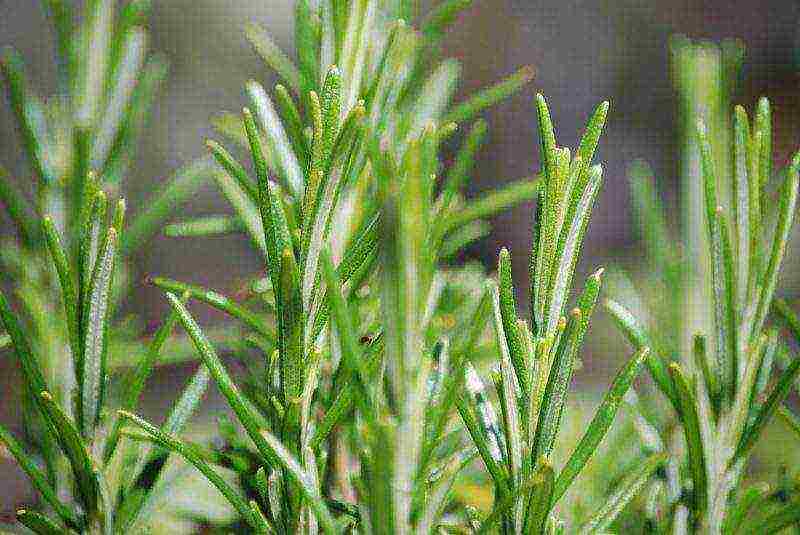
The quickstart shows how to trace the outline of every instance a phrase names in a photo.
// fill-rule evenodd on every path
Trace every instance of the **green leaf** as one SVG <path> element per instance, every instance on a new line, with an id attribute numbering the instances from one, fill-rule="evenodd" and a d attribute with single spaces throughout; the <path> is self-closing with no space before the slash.
<path id="1" fill-rule="evenodd" d="M 228 485 L 225 481 L 203 458 L 197 445 L 182 441 L 170 434 L 165 433 L 132 413 L 120 409 L 119 416 L 124 419 L 129 421 L 146 432 L 149 437 L 162 447 L 174 452 L 182 457 L 196 468 L 207 478 L 210 483 L 216 487 L 225 498 L 248 523 L 253 527 L 257 525 L 248 504 L 240 494 Z"/>
<path id="2" fill-rule="evenodd" d="M 504 247 L 499 254 L 498 269 L 500 310 L 502 319 L 502 324 L 508 349 L 520 387 L 525 397 L 530 393 L 531 381 L 529 367 L 532 355 L 527 354 L 526 346 L 517 325 L 516 306 L 514 295 L 510 253 Z"/>
<path id="3" fill-rule="evenodd" d="M 522 438 L 523 430 L 520 420 L 520 408 L 518 407 L 517 388 L 518 381 L 513 368 L 504 324 L 500 294 L 499 290 L 495 290 L 493 297 L 493 310 L 495 338 L 500 352 L 500 384 L 498 390 L 503 416 L 503 428 L 507 450 L 506 455 L 509 473 L 515 485 L 521 483 L 522 473 Z M 517 326 L 515 320 L 511 326 L 516 332 Z M 521 346 L 520 351 L 525 350 Z"/>
<path id="4" fill-rule="evenodd" d="M 16 50 L 6 48 L 0 59 L 0 69 L 5 79 L 10 104 L 15 116 L 16 122 L 21 135 L 26 152 L 35 173 L 43 183 L 53 183 L 56 178 L 46 162 L 46 151 L 48 150 L 34 125 L 33 114 L 42 106 L 32 95 L 28 93 L 27 84 L 23 70 L 23 60 Z"/>
<path id="5" fill-rule="evenodd" d="M 255 81 L 249 81 L 246 87 L 248 96 L 253 105 L 254 114 L 260 127 L 266 134 L 267 145 L 277 173 L 288 187 L 294 199 L 299 201 L 303 198 L 304 183 L 303 174 L 290 143 L 271 101 L 263 87 Z M 252 149 L 253 141 L 251 136 L 250 142 Z"/>
<path id="6" fill-rule="evenodd" d="M 215 141 L 211 140 L 207 140 L 206 145 L 220 166 L 227 172 L 229 176 L 236 180 L 238 185 L 248 196 L 255 204 L 259 200 L 257 185 L 253 183 L 246 171 L 238 161 L 221 145 Z"/>
<path id="7" fill-rule="evenodd" d="M 618 302 L 609 299 L 604 302 L 606 309 L 610 314 L 615 323 L 632 345 L 638 350 L 648 347 L 652 347 L 645 329 L 636 319 L 631 312 Z M 679 411 L 676 397 L 675 388 L 663 360 L 657 355 L 651 352 L 645 362 L 651 376 L 661 392 L 668 398 L 675 408 Z"/>
<path id="8" fill-rule="evenodd" d="M 738 328 L 736 302 L 737 296 L 735 268 L 729 228 L 727 219 L 719 206 L 715 213 L 715 236 L 712 240 L 713 260 L 714 264 L 713 275 L 715 310 L 715 321 L 717 345 L 717 367 L 721 390 L 724 399 L 732 403 L 736 395 L 739 369 L 738 356 Z"/>
<path id="9" fill-rule="evenodd" d="M 288 85 L 295 93 L 301 93 L 301 75 L 297 68 L 291 60 L 278 46 L 264 28 L 254 23 L 248 23 L 245 27 L 245 35 L 255 51 L 269 67 L 273 69 Z"/>
<path id="10" fill-rule="evenodd" d="M 337 276 L 329 254 L 326 250 L 321 257 L 322 272 L 327 286 L 327 295 L 332 322 L 335 327 L 342 353 L 343 364 L 350 370 L 359 385 L 363 388 L 368 375 L 358 338 L 359 334 L 356 327 L 353 323 L 353 316 L 341 293 L 341 284 Z M 367 408 L 367 400 L 362 391 L 354 396 L 360 409 L 365 409 L 367 415 L 372 414 Z"/>
<path id="11" fill-rule="evenodd" d="M 306 374 L 304 358 L 304 319 L 298 267 L 291 249 L 287 248 L 282 252 L 279 292 L 281 305 L 279 310 L 280 316 L 280 367 L 281 389 L 285 405 L 284 430 L 284 438 L 295 453 L 299 450 L 300 403 L 304 388 Z"/>
<path id="12" fill-rule="evenodd" d="M 533 534 L 545 533 L 545 529 L 553 502 L 554 482 L 554 471 L 547 457 L 543 456 L 537 460 L 533 478 L 533 486 L 529 495 L 526 512 L 525 527 L 525 532 Z"/>
<path id="13" fill-rule="evenodd" d="M 46 0 L 45 3 L 48 16 L 51 20 L 56 34 L 56 40 L 59 60 L 60 74 L 62 81 L 66 82 L 73 75 L 72 55 L 71 50 L 73 31 L 73 18 L 74 14 L 72 5 L 64 0 Z"/>
<path id="14" fill-rule="evenodd" d="M 122 529 L 129 533 L 139 520 L 143 512 L 156 495 L 156 482 L 160 483 L 160 479 L 165 469 L 170 451 L 157 447 L 144 453 L 134 450 L 139 455 L 136 466 L 127 473 L 132 480 L 128 483 L 129 489 L 125 497 L 125 502 L 119 507 L 128 513 Z M 176 435 L 182 431 L 185 425 L 200 404 L 205 393 L 210 379 L 208 368 L 202 365 L 190 380 L 179 398 L 173 406 L 160 430 L 167 435 Z M 115 423 L 123 423 L 118 414 Z"/>
<path id="15" fill-rule="evenodd" d="M 734 112 L 733 175 L 733 188 L 735 224 L 737 267 L 737 305 L 740 310 L 744 310 L 751 290 L 748 286 L 750 282 L 750 269 L 755 268 L 751 264 L 751 215 L 751 210 L 753 203 L 750 198 L 751 185 L 750 180 L 750 135 L 749 120 L 743 107 L 737 105 Z"/>
<path id="16" fill-rule="evenodd" d="M 758 102 L 756 107 L 754 131 L 761 133 L 760 156 L 758 164 L 760 183 L 762 187 L 768 184 L 771 178 L 772 170 L 772 119 L 770 101 L 765 97 L 761 97 Z"/>
<path id="17" fill-rule="evenodd" d="M 577 308 L 572 311 L 565 330 L 557 347 L 542 400 L 533 446 L 531 450 L 534 458 L 538 459 L 543 456 L 550 457 L 560 425 L 563 408 L 572 377 L 574 363 L 579 347 L 580 327 L 582 319 L 582 310 Z"/>
<path id="18" fill-rule="evenodd" d="M 59 444 L 69 460 L 83 505 L 89 514 L 95 514 L 98 510 L 100 495 L 99 484 L 92 460 L 80 434 L 76 426 L 56 402 L 48 391 L 41 391 L 38 396 L 41 401 L 41 407 L 57 432 L 57 436 Z"/>
<path id="19" fill-rule="evenodd" d="M 318 493 L 311 493 L 305 482 L 304 476 L 295 472 L 294 467 L 286 465 L 285 449 L 276 450 L 277 440 L 262 429 L 259 420 L 228 374 L 213 348 L 182 303 L 173 294 L 167 293 L 167 297 L 173 309 L 178 312 L 180 321 L 191 337 L 216 383 L 264 460 L 271 464 L 279 464 L 287 468 L 289 475 L 293 477 L 310 502 L 325 533 L 333 533 L 333 523 L 328 514 L 324 504 L 319 497 Z"/>
<path id="20" fill-rule="evenodd" d="M 40 513 L 33 511 L 29 511 L 25 509 L 20 509 L 16 511 L 16 517 L 19 522 L 32 531 L 40 535 L 63 535 L 65 530 L 48 517 Z"/>
<path id="21" fill-rule="evenodd" d="M 708 505 L 708 475 L 706 465 L 706 455 L 702 438 L 701 426 L 697 411 L 697 403 L 690 384 L 678 363 L 674 362 L 669 365 L 669 371 L 674 383 L 680 408 L 679 412 L 686 442 L 693 484 L 694 510 L 698 515 L 702 515 Z"/>
<path id="22" fill-rule="evenodd" d="M 556 165 L 556 145 L 554 129 L 548 106 L 542 94 L 536 94 L 536 104 L 541 148 L 540 159 L 542 163 L 543 173 L 548 183 L 555 177 Z"/>
<path id="23" fill-rule="evenodd" d="M 108 327 L 109 317 L 109 296 L 114 271 L 117 246 L 117 230 L 110 227 L 95 263 L 85 311 L 84 324 L 84 346 L 81 373 L 78 382 L 81 388 L 81 401 L 82 413 L 79 420 L 85 437 L 91 437 L 100 419 L 100 411 L 103 406 L 106 384 Z"/>
<path id="24" fill-rule="evenodd" d="M 145 352 L 135 367 L 125 376 L 121 408 L 130 411 L 134 409 L 138 404 L 146 382 L 153 370 L 162 348 L 173 332 L 178 319 L 177 313 L 173 310 L 154 335 Z M 121 429 L 122 423 L 119 418 L 115 420 L 106 443 L 104 456 L 105 462 L 109 461 L 115 450 Z M 188 301 L 190 294 L 184 293 L 182 297 L 182 302 Z"/>
<path id="25" fill-rule="evenodd" d="M 243 224 L 251 240 L 258 250 L 266 257 L 267 253 L 264 230 L 258 207 L 258 200 L 248 197 L 248 195 L 231 177 L 228 173 L 220 172 L 214 172 L 214 178 L 220 190 L 234 209 L 239 219 Z"/>
<path id="26" fill-rule="evenodd" d="M 575 191 L 583 191 L 585 185 L 589 179 L 587 174 L 592 164 L 592 162 L 600 137 L 603 131 L 610 106 L 609 101 L 604 101 L 598 105 L 588 122 L 579 144 L 575 156 L 580 159 L 581 164 L 580 169 L 577 174 L 579 181 L 576 185 Z"/>
<path id="27" fill-rule="evenodd" d="M 473 411 L 468 400 L 464 394 L 460 394 L 456 402 L 456 406 L 463 422 L 496 486 L 503 488 L 507 488 L 507 477 L 501 467 L 497 460 L 500 456 L 496 440 L 491 433 L 486 433 L 486 424 L 480 424 Z M 469 387 L 470 381 L 468 377 L 467 384 Z"/>
<path id="28" fill-rule="evenodd" d="M 628 167 L 628 174 L 631 192 L 632 211 L 647 250 L 647 258 L 652 259 L 655 267 L 663 272 L 675 267 L 678 257 L 675 248 L 671 241 L 666 222 L 666 217 L 655 187 L 652 169 L 642 161 L 636 161 Z"/>
<path id="29" fill-rule="evenodd" d="M 545 303 L 546 309 L 545 322 L 545 334 L 551 332 L 564 312 L 565 305 L 572 285 L 572 281 L 594 201 L 598 193 L 602 175 L 602 168 L 595 166 L 589 172 L 590 178 L 585 190 L 581 196 L 570 225 L 560 239 L 556 253 L 554 271 Z"/>
<path id="30" fill-rule="evenodd" d="M 637 468 L 631 473 L 619 484 L 617 489 L 581 529 L 580 534 L 599 534 L 605 532 L 614 520 L 632 498 L 636 496 L 642 487 L 646 484 L 650 477 L 667 459 L 667 455 L 663 453 L 657 453 L 652 455 L 639 464 Z"/>
<path id="31" fill-rule="evenodd" d="M 350 8 L 338 58 L 342 73 L 343 86 L 342 91 L 342 112 L 346 114 L 354 107 L 358 99 L 363 79 L 367 73 L 367 63 L 366 59 L 371 39 L 372 31 L 378 10 L 378 3 L 374 0 L 356 0 L 350 3 Z M 341 3 L 342 9 L 347 4 Z"/>
<path id="32" fill-rule="evenodd" d="M 476 115 L 485 109 L 495 105 L 516 93 L 534 78 L 534 70 L 532 66 L 525 66 L 501 81 L 476 93 L 463 102 L 453 107 L 445 117 L 443 122 L 452 122 L 461 123 L 472 119 Z"/>
<path id="33" fill-rule="evenodd" d="M 320 24 L 316 7 L 312 8 L 308 0 L 300 0 L 296 2 L 294 15 L 295 27 L 295 47 L 297 51 L 300 75 L 305 82 L 304 91 L 318 79 L 318 64 L 317 55 L 320 45 Z"/>
<path id="34" fill-rule="evenodd" d="M 109 62 L 110 58 L 109 50 L 112 44 L 114 23 L 116 16 L 116 2 L 109 0 L 98 0 L 87 5 L 85 35 L 81 41 L 84 48 L 79 54 L 78 69 L 76 121 L 80 126 L 87 128 L 94 127 L 100 117 L 101 107 L 105 100 L 105 90 L 110 68 Z"/>
<path id="35" fill-rule="evenodd" d="M 402 118 L 407 127 L 405 138 L 407 140 L 418 138 L 429 125 L 448 123 L 453 121 L 442 117 L 455 91 L 457 83 L 461 73 L 461 66 L 459 62 L 453 59 L 446 59 L 439 64 L 424 82 L 420 89 L 412 109 Z"/>
<path id="36" fill-rule="evenodd" d="M 26 200 L 10 183 L 7 171 L 0 165 L 0 202 L 5 208 L 8 216 L 16 227 L 22 242 L 29 246 L 34 244 L 38 234 L 35 221 L 30 214 L 30 209 Z"/>
<path id="37" fill-rule="evenodd" d="M 75 275 L 70 267 L 68 258 L 52 220 L 49 216 L 45 216 L 42 222 L 42 227 L 48 248 L 59 278 L 64 306 L 70 345 L 73 354 L 78 355 L 82 349 L 80 345 L 79 306 Z"/>
<path id="38" fill-rule="evenodd" d="M 112 149 L 129 109 L 134 92 L 146 58 L 148 41 L 146 31 L 140 27 L 134 27 L 124 32 L 120 45 L 120 51 L 119 64 L 115 66 L 115 71 L 109 81 L 109 85 L 105 108 L 98 122 L 94 137 L 91 164 L 92 169 L 102 169 Z"/>
<path id="39" fill-rule="evenodd" d="M 698 334 L 693 337 L 693 355 L 696 369 L 701 371 L 704 387 L 713 404 L 718 394 L 718 390 L 716 384 L 716 379 L 711 370 L 709 365 L 706 347 L 706 337 Z M 715 410 L 720 409 L 715 406 Z"/>
<path id="40" fill-rule="evenodd" d="M 442 228 L 441 233 L 445 234 L 453 231 L 476 220 L 492 216 L 518 204 L 534 199 L 541 186 L 541 181 L 535 176 L 510 183 L 466 204 L 463 208 L 447 216 L 445 220 L 441 222 Z"/>
<path id="41" fill-rule="evenodd" d="M 749 344 L 745 371 L 743 379 L 731 409 L 728 423 L 730 436 L 739 438 L 743 432 L 754 407 L 754 402 L 758 395 L 756 391 L 756 383 L 762 366 L 762 362 L 767 352 L 767 334 L 762 334 L 758 339 Z"/>
<path id="42" fill-rule="evenodd" d="M 269 330 L 265 319 L 229 298 L 213 290 L 161 277 L 151 277 L 149 282 L 165 291 L 180 294 L 188 294 L 190 298 L 200 301 L 231 316 L 270 340 L 274 340 L 274 334 Z"/>
<path id="43" fill-rule="evenodd" d="M 209 176 L 212 163 L 209 158 L 202 158 L 183 167 L 173 174 L 154 197 L 148 201 L 147 208 L 135 216 L 127 228 L 120 245 L 120 253 L 124 257 L 135 251 L 156 232 L 163 220 L 167 218 L 181 202 L 195 194 Z"/>
<path id="44" fill-rule="evenodd" d="M 323 533 L 334 534 L 334 523 L 324 499 L 322 497 L 312 475 L 302 468 L 298 461 L 289 452 L 279 440 L 266 430 L 262 430 L 261 435 L 270 446 L 278 462 L 299 486 L 321 526 Z"/>
<path id="45" fill-rule="evenodd" d="M 8 335 L 9 335 L 27 387 L 34 396 L 36 405 L 42 410 L 41 401 L 35 393 L 47 390 L 47 386 L 38 361 L 31 350 L 28 336 L 24 333 L 3 292 L 0 290 L 0 319 Z M 55 435 L 56 430 L 49 426 L 51 433 Z"/>
<path id="46" fill-rule="evenodd" d="M 564 467 L 558 476 L 553 494 L 553 502 L 556 503 L 567 490 L 596 450 L 598 446 L 605 436 L 614 419 L 625 394 L 638 374 L 641 364 L 648 356 L 649 348 L 643 348 L 634 355 L 618 373 L 600 405 L 586 431 Z"/>
<path id="47" fill-rule="evenodd" d="M 239 217 L 222 215 L 213 215 L 211 216 L 201 217 L 166 225 L 164 228 L 164 235 L 170 237 L 207 237 L 224 235 L 246 231 L 245 225 Z M 263 241 L 263 232 L 260 237 Z"/>
<path id="48" fill-rule="evenodd" d="M 800 151 L 795 156 L 787 174 L 787 178 L 781 189 L 778 213 L 778 220 L 773 239 L 772 247 L 766 272 L 763 277 L 761 287 L 762 288 L 754 321 L 754 333 L 758 333 L 763 326 L 770 307 L 777 283 L 778 274 L 785 251 L 792 225 L 798 197 L 798 190 L 800 186 Z"/>
<path id="49" fill-rule="evenodd" d="M 420 26 L 420 30 L 425 37 L 426 41 L 433 41 L 441 38 L 455 21 L 459 14 L 473 3 L 473 0 L 444 0 L 430 10 L 426 15 Z"/>
<path id="50" fill-rule="evenodd" d="M 487 123 L 483 120 L 479 119 L 472 126 L 467 136 L 456 155 L 454 162 L 450 168 L 445 179 L 440 198 L 442 212 L 447 213 L 451 206 L 452 200 L 459 191 L 467 179 L 469 174 L 474 168 L 475 157 L 485 138 L 488 130 Z"/>
<path id="51" fill-rule="evenodd" d="M 774 414 L 784 401 L 790 392 L 793 382 L 800 372 L 800 358 L 795 357 L 791 363 L 783 372 L 767 398 L 766 402 L 761 406 L 756 414 L 755 418 L 742 435 L 737 447 L 736 451 L 731 460 L 731 464 L 746 455 L 753 447 L 756 443 L 763 430 Z"/>
<path id="52" fill-rule="evenodd" d="M 283 84 L 276 84 L 273 91 L 280 116 L 288 137 L 295 153 L 299 160 L 301 165 L 305 168 L 310 158 L 308 142 L 304 133 L 304 126 L 298 109 L 293 98 Z"/>
<path id="53" fill-rule="evenodd" d="M 273 193 L 265 158 L 261 143 L 261 139 L 252 115 L 248 109 L 243 110 L 244 122 L 259 185 L 259 203 L 267 253 L 267 265 L 273 288 L 278 288 L 279 284 L 281 260 L 280 256 L 285 248 L 291 245 L 291 239 L 286 220 L 286 216 L 279 198 L 277 192 Z"/>
<path id="54" fill-rule="evenodd" d="M 38 467 L 36 461 L 27 454 L 20 443 L 4 427 L 0 426 L 0 441 L 16 460 L 20 467 L 27 475 L 33 485 L 43 498 L 66 524 L 74 528 L 78 528 L 81 524 L 81 521 L 76 513 L 61 501 L 57 494 L 56 490 L 51 486 L 46 477 Z"/>

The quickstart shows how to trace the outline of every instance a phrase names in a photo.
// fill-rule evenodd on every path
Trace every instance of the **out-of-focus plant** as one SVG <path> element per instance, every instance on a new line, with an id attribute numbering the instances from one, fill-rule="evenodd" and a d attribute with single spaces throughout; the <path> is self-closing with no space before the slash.
<path id="1" fill-rule="evenodd" d="M 737 106 L 731 118 L 723 118 L 730 88 L 724 87 L 734 76 L 740 57 L 734 46 L 697 45 L 683 40 L 676 42 L 676 71 L 684 105 L 686 175 L 695 177 L 702 188 L 693 187 L 691 178 L 684 181 L 686 227 L 680 240 L 672 240 L 650 171 L 640 163 L 631 168 L 633 200 L 652 271 L 650 279 L 658 287 L 644 290 L 657 298 L 645 307 L 641 296 L 631 299 L 648 322 L 643 322 L 617 301 L 607 301 L 607 308 L 633 346 L 653 348 L 646 363 L 655 385 L 667 403 L 661 419 L 654 410 L 660 400 L 642 400 L 639 427 L 650 449 L 674 453 L 663 478 L 653 483 L 647 513 L 652 529 L 677 533 L 749 533 L 776 532 L 795 523 L 798 512 L 795 498 L 782 505 L 761 484 L 742 489 L 744 472 L 753 449 L 765 427 L 787 395 L 800 369 L 800 359 L 788 353 L 788 367 L 773 374 L 780 347 L 776 330 L 766 325 L 797 203 L 800 154 L 776 174 L 772 169 L 772 118 L 769 101 L 759 100 L 752 123 L 743 107 Z M 673 434 L 669 422 L 677 420 L 683 436 Z M 716 92 L 706 80 L 722 80 Z M 688 353 L 682 341 L 694 338 Z M 715 124 L 713 138 L 707 124 Z"/>
<path id="2" fill-rule="evenodd" d="M 1 257 L 3 282 L 11 288 L 8 298 L 0 292 L 0 310 L 6 333 L 0 337 L 0 347 L 18 363 L 23 375 L 22 406 L 24 441 L 1 429 L 0 440 L 30 478 L 41 503 L 18 511 L 18 520 L 38 533 L 86 532 L 123 533 L 145 503 L 157 498 L 156 483 L 164 461 L 148 466 L 146 484 L 130 486 L 145 467 L 130 457 L 137 448 L 117 448 L 119 429 L 108 416 L 109 400 L 118 397 L 107 385 L 113 364 L 127 364 L 121 407 L 135 408 L 145 381 L 172 326 L 162 327 L 148 348 L 135 321 L 117 321 L 115 311 L 130 289 L 126 263 L 179 201 L 192 194 L 209 174 L 211 161 L 199 161 L 177 172 L 123 231 L 124 202 L 108 204 L 107 198 L 117 198 L 134 162 L 141 133 L 154 98 L 167 70 L 163 57 L 149 53 L 145 26 L 151 3 L 137 0 L 118 6 L 115 0 L 89 0 L 81 11 L 70 2 L 51 0 L 44 3 L 56 32 L 58 79 L 56 92 L 46 100 L 37 95 L 25 75 L 20 54 L 10 49 L 3 51 L 0 67 L 28 166 L 19 170 L 19 181 L 0 168 L 0 201 L 17 234 L 3 239 Z M 176 414 L 173 424 L 181 427 L 188 414 Z"/>

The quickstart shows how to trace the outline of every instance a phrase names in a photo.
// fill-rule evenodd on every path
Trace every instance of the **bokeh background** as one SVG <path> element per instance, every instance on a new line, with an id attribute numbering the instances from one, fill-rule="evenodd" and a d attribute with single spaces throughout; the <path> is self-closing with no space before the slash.
<path id="1" fill-rule="evenodd" d="M 462 96 L 530 63 L 537 72 L 534 81 L 520 94 L 487 113 L 491 133 L 470 188 L 471 194 L 527 175 L 539 168 L 533 96 L 538 90 L 548 96 L 561 145 L 575 145 L 588 116 L 599 101 L 609 99 L 612 105 L 607 128 L 596 157 L 606 166 L 606 180 L 594 212 L 580 270 L 583 274 L 600 265 L 634 261 L 642 252 L 631 227 L 625 168 L 638 157 L 653 165 L 662 197 L 672 208 L 678 196 L 675 97 L 668 70 L 668 39 L 674 33 L 715 40 L 731 37 L 741 39 L 747 49 L 737 102 L 750 106 L 760 94 L 770 97 L 775 108 L 775 165 L 783 165 L 800 143 L 800 3 L 796 0 L 476 0 L 445 41 L 447 54 L 463 61 Z M 271 76 L 244 39 L 242 26 L 250 20 L 266 25 L 284 50 L 292 50 L 292 3 L 286 0 L 155 0 L 151 23 L 152 47 L 168 55 L 172 71 L 157 103 L 140 152 L 139 162 L 125 192 L 132 210 L 177 167 L 205 152 L 204 139 L 212 134 L 208 120 L 215 112 L 239 110 L 245 103 L 242 88 L 248 77 L 270 83 Z M 197 240 L 157 238 L 137 260 L 138 274 L 157 273 L 227 291 L 262 267 L 246 238 L 229 237 Z M 32 82 L 50 93 L 55 84 L 52 37 L 39 0 L 0 0 L 0 46 L 12 44 L 24 54 Z M 493 266 L 499 246 L 508 245 L 514 257 L 514 272 L 518 287 L 526 287 L 532 205 L 523 205 L 494 220 L 494 233 L 471 248 L 467 256 Z M 577 378 L 582 388 L 600 387 L 617 365 L 621 339 L 606 333 L 590 340 L 591 354 Z M 25 167 L 8 105 L 0 104 L 0 162 L 13 173 Z M 151 413 L 158 414 L 172 399 L 187 370 L 175 367 L 155 378 L 148 390 Z M 155 322 L 167 308 L 158 290 L 143 285 L 126 307 Z M 211 184 L 181 208 L 185 216 L 220 212 L 228 207 Z M 0 489 L 15 489 L 0 494 L 0 511 L 9 511 L 27 492 L 6 462 L 0 463 Z M 14 397 L 5 395 L 12 380 L 10 367 L 0 364 L 0 420 L 14 427 L 17 417 Z M 792 249 L 785 262 L 782 295 L 800 296 L 799 255 Z M 221 404 L 211 393 L 207 414 Z M 0 214 L 0 234 L 11 231 Z"/>

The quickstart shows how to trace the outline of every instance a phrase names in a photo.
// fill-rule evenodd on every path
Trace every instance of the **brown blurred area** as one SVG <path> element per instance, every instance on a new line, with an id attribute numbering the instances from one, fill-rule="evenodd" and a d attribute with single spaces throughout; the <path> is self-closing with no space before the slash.
<path id="1" fill-rule="evenodd" d="M 634 159 L 643 158 L 653 166 L 662 196 L 672 208 L 678 195 L 674 95 L 668 72 L 668 37 L 675 33 L 715 40 L 728 37 L 741 38 L 747 50 L 737 102 L 749 106 L 762 94 L 771 98 L 775 108 L 775 164 L 783 164 L 800 143 L 800 2 L 796 0 L 548 0 L 476 0 L 445 41 L 448 54 L 464 62 L 461 97 L 529 63 L 536 70 L 536 78 L 524 92 L 486 114 L 491 132 L 469 189 L 472 194 L 530 174 L 539 167 L 535 116 L 530 102 L 536 91 L 547 95 L 561 145 L 574 146 L 592 109 L 605 98 L 612 102 L 608 126 L 596 157 L 606 167 L 606 180 L 592 220 L 580 270 L 581 274 L 620 257 L 635 258 L 640 250 L 631 229 L 625 167 Z M 204 139 L 212 134 L 208 117 L 221 110 L 238 110 L 245 104 L 241 88 L 249 77 L 268 83 L 273 79 L 245 41 L 241 27 L 249 20 L 264 24 L 285 50 L 292 50 L 292 5 L 286 0 L 163 0 L 154 2 L 151 48 L 165 53 L 171 64 L 170 76 L 156 106 L 141 147 L 139 162 L 128 179 L 125 193 L 132 213 L 175 168 L 205 152 Z M 156 238 L 136 261 L 138 275 L 156 273 L 234 293 L 242 279 L 262 268 L 247 239 L 228 236 L 209 240 Z M 52 35 L 39 0 L 0 0 L 0 46 L 13 45 L 25 56 L 29 77 L 44 95 L 51 93 L 55 85 Z M 492 270 L 499 247 L 506 244 L 514 257 L 514 272 L 519 288 L 526 288 L 532 207 L 529 203 L 495 219 L 493 235 L 470 248 L 466 257 L 480 260 Z M 0 162 L 16 176 L 25 176 L 25 165 L 7 101 L 3 97 L 0 106 Z M 126 308 L 153 322 L 168 308 L 158 290 L 140 285 Z M 227 205 L 211 184 L 182 208 L 180 216 L 227 212 Z M 149 390 L 153 415 L 167 406 L 185 369 L 155 379 Z M 592 382 L 596 373 L 601 382 L 617 366 L 618 356 L 609 357 L 604 347 L 593 347 L 594 360 L 583 370 L 581 381 Z M 785 261 L 782 293 L 794 298 L 800 293 L 800 276 L 795 249 Z M 16 421 L 16 412 L 4 395 L 14 378 L 3 365 L 0 421 Z M 0 464 L 0 489 L 22 474 L 10 475 L 5 463 Z M 7 220 L 0 214 L 0 234 L 11 232 Z M 10 495 L 0 497 L 0 511 L 6 510 Z"/>

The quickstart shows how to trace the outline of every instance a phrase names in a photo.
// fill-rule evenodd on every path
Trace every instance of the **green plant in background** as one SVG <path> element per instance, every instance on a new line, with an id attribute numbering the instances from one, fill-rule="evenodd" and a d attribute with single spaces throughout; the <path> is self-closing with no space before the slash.
<path id="1" fill-rule="evenodd" d="M 19 510 L 19 521 L 39 533 L 61 533 L 66 529 L 87 533 L 125 531 L 126 522 L 135 518 L 153 490 L 162 466 L 148 466 L 149 483 L 143 488 L 130 488 L 144 465 L 133 462 L 134 449 L 117 450 L 119 425 L 112 426 L 107 413 L 110 399 L 122 398 L 121 407 L 133 409 L 171 327 L 163 327 L 148 347 L 140 341 L 142 333 L 134 321 L 116 321 L 115 310 L 130 290 L 126 263 L 179 201 L 193 193 L 207 176 L 210 162 L 200 161 L 180 170 L 123 232 L 124 201 L 108 205 L 108 199 L 118 196 L 136 156 L 137 144 L 154 97 L 167 71 L 164 59 L 148 52 L 145 24 L 151 6 L 148 1 L 132 1 L 118 8 L 115 1 L 87 1 L 81 19 L 76 6 L 57 0 L 44 2 L 57 33 L 58 91 L 45 101 L 35 94 L 25 76 L 21 57 L 14 50 L 5 50 L 0 65 L 29 168 L 19 172 L 30 177 L 12 183 L 9 173 L 0 168 L 0 201 L 16 230 L 16 239 L 4 238 L 2 248 L 3 277 L 14 293 L 8 298 L 0 292 L 0 310 L 6 333 L 0 337 L 0 345 L 15 356 L 24 377 L 22 399 L 24 442 L 2 428 L 0 440 L 29 476 L 41 499 L 41 508 Z M 113 366 L 133 366 L 123 379 L 124 393 L 110 392 L 108 382 Z M 179 429 L 188 415 L 178 414 L 173 422 Z"/>
<path id="2" fill-rule="evenodd" d="M 706 117 L 726 113 L 715 107 L 725 100 L 717 94 L 702 96 L 691 94 L 692 108 L 686 127 L 692 140 L 690 149 L 697 157 L 697 176 L 702 187 L 683 201 L 691 214 L 701 198 L 701 213 L 685 218 L 691 226 L 682 233 L 702 238 L 682 247 L 669 237 L 664 210 L 659 204 L 650 171 L 641 163 L 632 168 L 631 181 L 636 211 L 657 288 L 645 289 L 658 299 L 645 308 L 640 297 L 629 298 L 651 322 L 645 325 L 618 301 L 607 301 L 607 308 L 627 338 L 636 348 L 653 347 L 652 355 L 646 362 L 655 384 L 667 402 L 664 418 L 678 420 L 683 439 L 653 410 L 661 400 L 652 399 L 651 407 L 641 406 L 640 426 L 652 449 L 674 452 L 665 474 L 666 486 L 657 480 L 649 491 L 652 500 L 647 513 L 653 530 L 677 533 L 751 533 L 776 532 L 795 523 L 799 512 L 795 497 L 785 504 L 759 486 L 741 488 L 744 473 L 754 445 L 787 394 L 800 369 L 800 360 L 780 347 L 777 331 L 766 325 L 797 202 L 800 153 L 779 173 L 772 172 L 772 117 L 768 100 L 759 100 L 752 124 L 744 108 L 737 106 L 730 120 L 716 121 L 731 131 L 710 137 Z M 697 84 L 721 70 L 730 80 L 734 62 L 724 61 L 726 49 L 678 41 L 679 75 Z M 710 317 L 698 319 L 692 312 L 682 313 L 683 305 L 707 310 Z M 771 386 L 775 361 L 785 360 L 788 364 Z M 693 346 L 687 355 L 680 341 L 692 334 Z M 703 306 L 704 285 L 708 285 L 711 302 Z"/>

